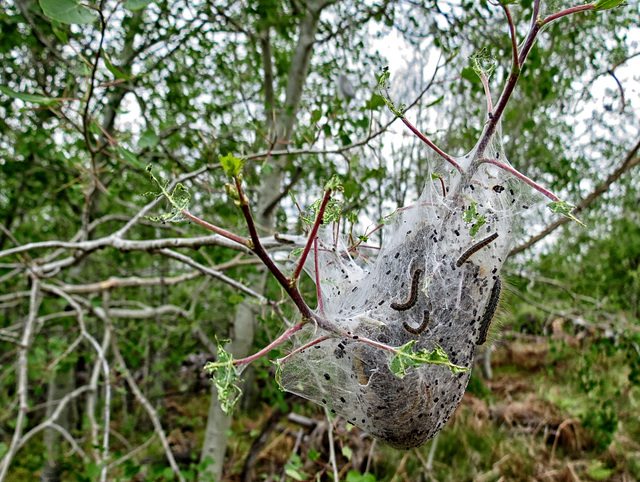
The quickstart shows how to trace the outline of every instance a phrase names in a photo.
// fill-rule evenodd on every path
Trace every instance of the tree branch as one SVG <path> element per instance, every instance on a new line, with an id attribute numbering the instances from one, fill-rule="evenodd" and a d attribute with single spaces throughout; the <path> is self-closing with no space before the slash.
<path id="1" fill-rule="evenodd" d="M 574 214 L 586 209 L 605 192 L 608 191 L 612 184 L 619 179 L 622 174 L 628 171 L 640 163 L 640 156 L 634 158 L 640 149 L 640 140 L 629 152 L 620 166 L 613 172 L 590 194 L 575 206 Z M 508 256 L 512 256 L 528 249 L 562 225 L 570 221 L 569 217 L 563 217 L 548 225 L 544 230 L 521 245 L 513 249 Z"/>

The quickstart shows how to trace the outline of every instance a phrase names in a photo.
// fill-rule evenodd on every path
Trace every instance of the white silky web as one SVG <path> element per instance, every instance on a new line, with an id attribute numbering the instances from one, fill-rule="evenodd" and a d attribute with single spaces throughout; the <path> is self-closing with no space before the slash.
<path id="1" fill-rule="evenodd" d="M 523 211 L 537 199 L 528 186 L 496 166 L 484 163 L 470 176 L 459 172 L 442 161 L 434 171 L 445 182 L 446 197 L 439 178 L 428 182 L 418 201 L 396 213 L 394 221 L 385 228 L 385 244 L 374 263 L 360 264 L 341 246 L 332 246 L 326 238 L 318 254 L 318 266 L 324 313 L 318 313 L 341 331 L 397 348 L 416 339 L 415 350 L 442 346 L 452 363 L 471 369 L 486 305 L 513 242 L 514 231 Z M 284 389 L 320 404 L 393 447 L 407 449 L 424 444 L 442 428 L 460 402 L 469 380 L 470 371 L 454 374 L 444 366 L 427 364 L 408 371 L 404 379 L 394 375 L 388 367 L 394 353 L 359 341 L 329 332 L 311 323 L 293 337 L 294 349 L 326 335 L 330 337 L 281 361 L 281 383 Z M 404 303 L 410 299 L 413 276 L 418 268 L 422 271 L 414 305 L 402 312 L 392 308 L 391 303 Z M 459 268 L 456 263 L 467 250 L 495 233 L 499 236 L 474 253 Z M 485 150 L 486 155 L 508 164 L 501 146 L 493 145 Z M 477 217 L 470 221 L 464 219 L 472 207 L 486 220 L 472 236 Z M 418 334 L 407 331 L 403 323 L 415 328 L 423 323 L 428 309 L 429 321 L 425 329 Z M 475 152 L 456 160 L 467 173 Z M 307 267 L 315 280 L 312 261 Z"/>

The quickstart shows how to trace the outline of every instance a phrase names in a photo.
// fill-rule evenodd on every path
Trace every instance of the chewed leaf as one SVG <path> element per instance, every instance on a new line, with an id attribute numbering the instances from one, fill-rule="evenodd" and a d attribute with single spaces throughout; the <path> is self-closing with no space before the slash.
<path id="1" fill-rule="evenodd" d="M 551 202 L 547 204 L 547 205 L 552 212 L 561 214 L 567 217 L 583 226 L 586 226 L 581 221 L 574 216 L 571 212 L 575 206 L 568 203 L 564 201 L 558 201 L 556 202 Z"/>
<path id="2" fill-rule="evenodd" d="M 157 216 L 147 218 L 155 222 L 163 222 L 173 220 L 179 216 L 183 211 L 187 209 L 191 198 L 191 194 L 188 190 L 182 183 L 178 183 L 170 193 L 167 189 L 168 182 L 163 184 L 153 172 L 153 165 L 148 165 L 146 169 L 152 179 L 159 187 L 161 191 L 160 193 L 147 193 L 147 195 L 151 195 L 160 196 L 164 195 L 172 206 L 172 210 Z"/>
<path id="3" fill-rule="evenodd" d="M 343 202 L 342 201 L 331 198 L 326 205 L 323 217 L 322 223 L 325 224 L 338 221 L 342 213 Z M 317 199 L 308 209 L 308 215 L 306 216 L 301 215 L 300 217 L 303 222 L 308 225 L 312 225 L 314 224 L 319 210 L 322 203 L 322 199 Z"/>
<path id="4" fill-rule="evenodd" d="M 343 190 L 343 188 L 339 178 L 335 175 L 333 175 L 330 180 L 325 183 L 324 188 L 325 190 L 330 189 L 333 191 L 342 190 Z"/>
<path id="5" fill-rule="evenodd" d="M 218 361 L 214 362 L 210 362 L 205 365 L 204 369 L 209 372 L 217 389 L 219 402 L 223 411 L 228 414 L 232 411 L 237 401 L 241 395 L 242 391 L 237 384 L 241 381 L 236 368 L 233 364 L 233 358 L 231 354 L 224 350 L 224 346 L 230 340 L 216 340 Z"/>
<path id="6" fill-rule="evenodd" d="M 383 68 L 383 72 L 379 78 L 378 83 L 378 88 L 380 95 L 384 101 L 391 112 L 398 117 L 403 118 L 404 116 L 405 104 L 401 104 L 398 108 L 390 98 L 388 92 L 390 85 L 389 80 L 390 74 L 388 66 Z"/>
<path id="7" fill-rule="evenodd" d="M 433 351 L 424 349 L 414 352 L 413 347 L 417 341 L 413 340 L 398 349 L 396 354 L 390 364 L 391 371 L 397 376 L 402 379 L 406 374 L 408 368 L 417 368 L 422 365 L 427 364 L 434 364 L 446 366 L 455 374 L 468 371 L 468 369 L 451 363 L 445 351 L 438 344 Z"/>
<path id="8" fill-rule="evenodd" d="M 477 234 L 481 226 L 483 226 L 486 222 L 486 217 L 479 214 L 476 207 L 477 203 L 472 200 L 468 208 L 464 210 L 463 214 L 463 218 L 466 223 L 473 223 L 470 230 L 470 234 L 473 238 Z"/>
<path id="9" fill-rule="evenodd" d="M 493 73 L 497 66 L 497 60 L 491 56 L 486 48 L 482 48 L 481 50 L 470 56 L 471 65 L 474 71 L 479 74 L 483 72 L 486 77 L 490 77 L 492 73 Z"/>

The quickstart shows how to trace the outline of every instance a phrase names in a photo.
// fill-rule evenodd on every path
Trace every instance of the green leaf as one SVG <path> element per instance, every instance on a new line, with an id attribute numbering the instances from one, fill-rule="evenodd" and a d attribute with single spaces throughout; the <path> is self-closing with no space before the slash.
<path id="1" fill-rule="evenodd" d="M 52 30 L 56 36 L 63 44 L 67 44 L 69 43 L 67 33 L 59 29 L 52 25 Z"/>
<path id="2" fill-rule="evenodd" d="M 129 10 L 135 11 L 136 10 L 140 10 L 144 8 L 150 4 L 153 3 L 153 0 L 126 0 L 123 6 Z"/>
<path id="3" fill-rule="evenodd" d="M 475 236 L 479 231 L 482 226 L 486 223 L 486 217 L 482 216 L 479 216 L 476 223 L 473 224 L 470 230 L 470 236 L 475 237 Z"/>
<path id="4" fill-rule="evenodd" d="M 438 104 L 444 100 L 444 95 L 439 96 L 437 99 L 426 105 L 426 108 L 433 106 Z"/>
<path id="5" fill-rule="evenodd" d="M 444 350 L 440 346 L 436 344 L 436 348 L 431 352 L 426 348 L 413 353 L 413 347 L 417 342 L 417 340 L 412 340 L 399 348 L 396 353 L 390 364 L 390 368 L 393 373 L 401 379 L 405 376 L 408 368 L 417 368 L 422 365 L 427 364 L 434 364 L 446 366 L 455 374 L 468 371 L 467 368 L 453 364 L 449 361 L 448 356 Z"/>
<path id="6" fill-rule="evenodd" d="M 86 24 L 94 22 L 97 17 L 90 9 L 85 6 L 80 4 L 75 0 L 39 0 L 40 5 L 45 15 L 54 20 L 67 24 Z"/>
<path id="7" fill-rule="evenodd" d="M 168 182 L 163 184 L 153 172 L 153 165 L 149 164 L 146 169 L 153 181 L 157 184 L 161 191 L 160 193 L 147 193 L 147 195 L 159 196 L 163 194 L 172 206 L 172 211 L 163 213 L 159 216 L 149 216 L 146 218 L 154 222 L 164 222 L 172 220 L 179 217 L 181 215 L 182 211 L 187 209 L 191 198 L 191 194 L 183 184 L 178 183 L 170 194 L 167 190 Z"/>
<path id="8" fill-rule="evenodd" d="M 21 100 L 25 102 L 28 102 L 46 105 L 50 105 L 60 101 L 59 99 L 36 95 L 28 94 L 17 92 L 8 87 L 4 86 L 0 86 L 0 92 L 2 92 L 9 97 Z"/>
<path id="9" fill-rule="evenodd" d="M 143 148 L 153 148 L 157 145 L 159 141 L 158 137 L 153 130 L 145 130 L 142 134 L 138 143 L 138 147 Z"/>
<path id="10" fill-rule="evenodd" d="M 467 67 L 462 70 L 461 75 L 462 78 L 472 83 L 480 83 L 481 81 L 479 77 L 478 77 L 475 72 L 473 68 Z"/>
<path id="11" fill-rule="evenodd" d="M 384 98 L 380 95 L 373 93 L 370 99 L 367 101 L 366 105 L 366 109 L 373 110 L 377 110 L 384 106 L 385 106 L 385 102 Z"/>
<path id="12" fill-rule="evenodd" d="M 237 158 L 231 154 L 227 154 L 227 155 L 223 157 L 219 157 L 220 164 L 227 175 L 231 177 L 237 177 L 241 171 L 243 166 L 246 161 L 241 159 Z"/>
<path id="13" fill-rule="evenodd" d="M 567 217 L 583 226 L 585 226 L 581 221 L 574 216 L 571 212 L 575 206 L 568 203 L 564 201 L 558 201 L 556 202 L 551 202 L 547 204 L 547 205 L 552 212 L 561 214 Z"/>
<path id="14" fill-rule="evenodd" d="M 321 119 L 322 115 L 322 111 L 319 109 L 315 109 L 312 113 L 311 118 L 311 122 L 314 124 L 318 122 Z"/>
<path id="15" fill-rule="evenodd" d="M 103 50 L 103 59 L 108 70 L 118 79 L 128 80 L 131 78 L 130 77 L 123 73 L 114 66 L 111 61 L 108 55 Z"/>
<path id="16" fill-rule="evenodd" d="M 353 452 L 351 448 L 347 445 L 346 445 L 342 447 L 342 455 L 349 461 L 350 461 L 353 455 Z"/>
<path id="17" fill-rule="evenodd" d="M 626 5 L 625 0 L 598 0 L 593 4 L 594 8 L 594 11 L 600 11 L 614 8 L 620 6 Z"/>
<path id="18" fill-rule="evenodd" d="M 308 453 L 307 456 L 310 461 L 314 462 L 318 460 L 321 457 L 321 453 L 311 448 Z"/>
<path id="19" fill-rule="evenodd" d="M 588 475 L 592 478 L 598 480 L 602 480 L 609 479 L 616 469 L 610 469 L 603 466 L 602 462 L 596 460 L 588 470 Z"/>
<path id="20" fill-rule="evenodd" d="M 293 468 L 286 466 L 284 467 L 286 467 L 285 471 L 288 476 L 295 480 L 300 481 L 304 481 L 306 478 Z"/>
<path id="21" fill-rule="evenodd" d="M 135 154 L 131 151 L 119 145 L 117 146 L 117 150 L 119 157 L 123 159 L 127 163 L 131 165 L 140 169 L 144 169 L 145 168 L 144 164 L 140 162 Z"/>
<path id="22" fill-rule="evenodd" d="M 204 369 L 208 371 L 213 378 L 213 381 L 217 389 L 219 402 L 223 411 L 228 414 L 232 411 L 242 391 L 237 384 L 241 381 L 240 380 L 237 369 L 233 364 L 233 358 L 231 354 L 224 350 L 224 345 L 231 340 L 216 340 L 218 361 L 214 362 L 210 362 L 205 365 Z"/>
<path id="23" fill-rule="evenodd" d="M 370 473 L 364 475 L 352 470 L 347 473 L 346 482 L 376 482 L 375 476 Z"/>

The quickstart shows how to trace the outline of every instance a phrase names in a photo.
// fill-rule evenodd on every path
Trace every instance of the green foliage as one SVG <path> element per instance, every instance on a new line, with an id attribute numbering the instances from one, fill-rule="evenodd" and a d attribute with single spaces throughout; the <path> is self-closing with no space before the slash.
<path id="1" fill-rule="evenodd" d="M 85 24 L 94 22 L 98 17 L 87 7 L 74 0 L 39 0 L 40 5 L 45 15 L 53 20 L 66 24 Z"/>
<path id="2" fill-rule="evenodd" d="M 626 5 L 625 0 L 597 0 L 593 5 L 595 11 L 600 11 L 614 8 Z"/>
<path id="3" fill-rule="evenodd" d="M 127 80 L 131 78 L 114 66 L 108 54 L 102 50 L 102 54 L 105 65 L 109 71 L 113 74 L 116 79 Z"/>
<path id="4" fill-rule="evenodd" d="M 445 351 L 438 345 L 431 351 L 425 348 L 414 352 L 413 346 L 418 342 L 416 340 L 412 340 L 398 349 L 390 364 L 390 368 L 393 373 L 400 378 L 404 378 L 408 368 L 417 368 L 425 364 L 429 364 L 442 365 L 448 367 L 454 374 L 468 371 L 468 369 L 451 363 Z"/>
<path id="5" fill-rule="evenodd" d="M 616 470 L 605 467 L 600 461 L 594 461 L 591 465 L 588 470 L 588 475 L 592 478 L 596 480 L 606 480 L 610 478 Z"/>
<path id="6" fill-rule="evenodd" d="M 226 156 L 220 156 L 219 159 L 221 165 L 226 175 L 230 177 L 237 177 L 241 172 L 243 167 L 246 160 L 241 159 L 236 157 L 231 154 L 227 154 Z"/>
<path id="7" fill-rule="evenodd" d="M 611 443 L 618 428 L 619 420 L 615 408 L 610 400 L 605 400 L 598 405 L 594 405 L 589 407 L 586 413 L 581 416 L 582 425 L 589 430 L 594 438 L 596 446 L 599 450 L 605 450 Z"/>
<path id="8" fill-rule="evenodd" d="M 370 473 L 365 474 L 361 474 L 352 470 L 347 473 L 346 482 L 376 482 L 376 479 L 374 475 Z"/>
<path id="9" fill-rule="evenodd" d="M 297 454 L 292 454 L 289 461 L 285 465 L 285 471 L 286 475 L 292 479 L 297 481 L 301 481 L 308 480 L 308 478 L 302 471 L 302 462 L 300 456 Z"/>
<path id="10" fill-rule="evenodd" d="M 5 86 L 0 86 L 0 91 L 9 97 L 21 100 L 25 102 L 29 102 L 34 103 L 45 105 L 52 105 L 60 100 L 43 96 L 28 94 L 17 92 L 10 88 Z"/>
<path id="11" fill-rule="evenodd" d="M 335 193 L 343 190 L 341 182 L 337 176 L 334 176 L 323 185 L 325 190 L 331 189 L 333 195 L 326 204 L 323 215 L 322 224 L 326 224 L 339 221 L 342 215 L 342 211 L 344 202 L 334 197 Z M 310 226 L 315 224 L 320 208 L 322 204 L 323 198 L 317 198 L 307 209 L 305 215 L 300 215 L 300 219 L 307 225 Z M 293 202 L 297 204 L 295 196 L 293 192 L 290 192 Z"/>
<path id="12" fill-rule="evenodd" d="M 147 6 L 154 2 L 154 0 L 126 0 L 124 3 L 124 7 L 130 10 L 134 11 L 143 9 Z"/>

